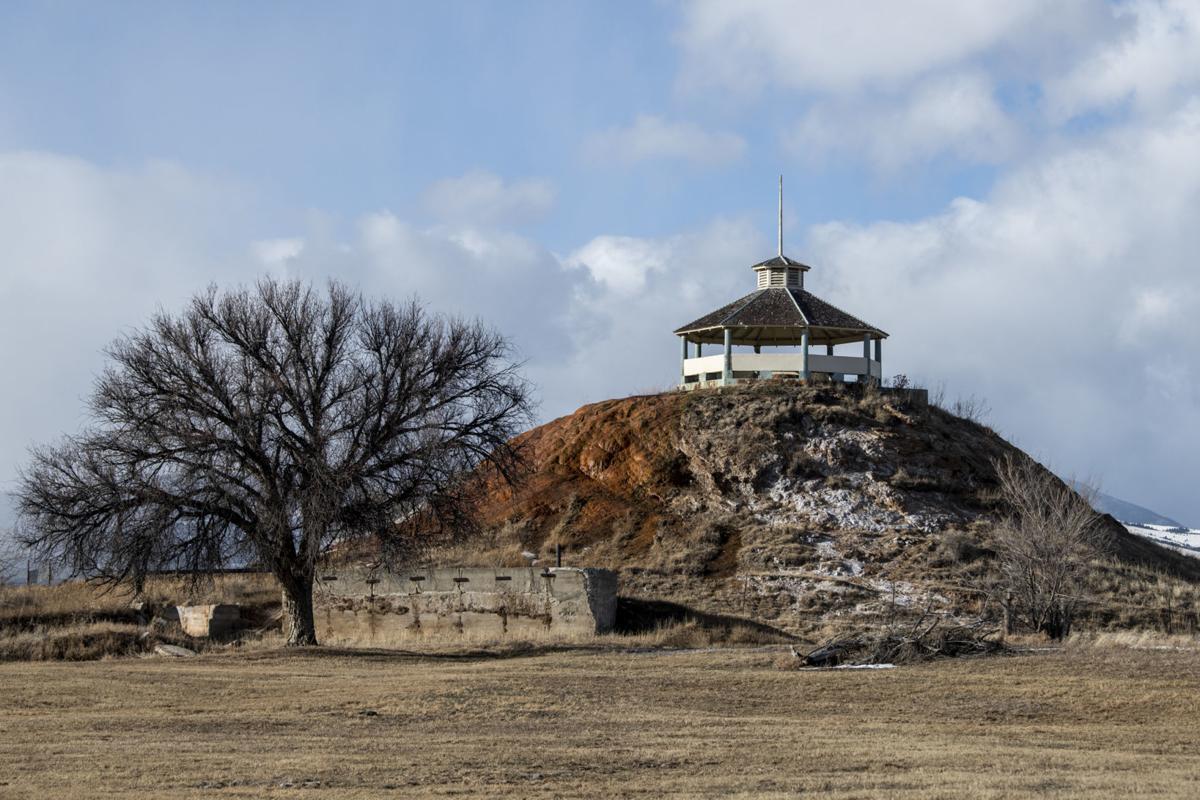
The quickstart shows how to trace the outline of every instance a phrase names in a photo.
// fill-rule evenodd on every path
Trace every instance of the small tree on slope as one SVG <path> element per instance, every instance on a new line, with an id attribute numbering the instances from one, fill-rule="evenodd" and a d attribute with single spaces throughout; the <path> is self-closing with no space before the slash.
<path id="1" fill-rule="evenodd" d="M 1103 551 L 1108 542 L 1100 517 L 1087 499 L 1027 456 L 1014 457 L 1010 455 L 996 462 L 1001 497 L 1008 513 L 997 530 L 997 548 L 1007 587 L 1013 594 L 1014 610 L 1033 629 L 1059 640 L 1069 634 L 1078 604 L 1082 581 L 1093 559 Z"/>
<path id="2" fill-rule="evenodd" d="M 482 325 L 428 315 L 420 304 L 371 303 L 336 282 L 322 292 L 300 282 L 265 280 L 253 289 L 223 292 L 211 287 L 178 316 L 159 313 L 145 329 L 117 341 L 106 351 L 112 362 L 97 380 L 90 403 L 93 426 L 56 446 L 36 449 L 21 477 L 18 497 L 23 543 L 64 560 L 76 575 L 139 582 L 148 570 L 166 566 L 204 571 L 251 557 L 271 570 L 282 586 L 288 644 L 316 644 L 311 593 L 317 564 L 333 543 L 346 536 L 373 534 L 388 554 L 399 554 L 434 533 L 462 534 L 471 529 L 471 501 L 465 476 L 486 463 L 507 479 L 513 478 L 519 457 L 508 442 L 530 419 L 529 387 L 511 362 L 508 341 Z"/>

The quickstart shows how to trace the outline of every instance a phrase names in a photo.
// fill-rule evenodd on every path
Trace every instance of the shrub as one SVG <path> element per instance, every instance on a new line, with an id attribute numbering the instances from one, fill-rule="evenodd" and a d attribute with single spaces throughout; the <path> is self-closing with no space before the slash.
<path id="1" fill-rule="evenodd" d="M 1019 616 L 1031 628 L 1059 640 L 1069 634 L 1080 600 L 1080 589 L 1095 557 L 1101 553 L 1107 543 L 1100 516 L 1089 501 L 1028 457 L 1016 458 L 1010 455 L 996 462 L 1001 495 L 1008 512 L 997 529 L 996 542 L 1007 589 L 1012 593 L 1013 605 L 1009 611 Z"/>

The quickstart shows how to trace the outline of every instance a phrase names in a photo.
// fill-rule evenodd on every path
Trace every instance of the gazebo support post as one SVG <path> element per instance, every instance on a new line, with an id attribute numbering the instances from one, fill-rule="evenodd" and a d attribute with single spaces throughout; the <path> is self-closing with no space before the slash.
<path id="1" fill-rule="evenodd" d="M 730 328 L 723 328 L 724 342 L 724 355 L 722 379 L 722 385 L 731 385 L 733 381 L 732 358 L 732 332 Z"/>
<path id="2" fill-rule="evenodd" d="M 803 330 L 801 337 L 801 348 L 802 352 L 801 365 L 801 378 L 806 382 L 810 379 L 809 358 L 809 331 L 807 328 Z"/>
<path id="3" fill-rule="evenodd" d="M 863 348 L 864 370 L 859 379 L 865 383 L 870 381 L 871 377 L 870 362 L 870 352 L 871 338 L 870 334 L 864 334 L 863 339 Z"/>
<path id="4" fill-rule="evenodd" d="M 688 341 L 686 336 L 681 336 L 681 385 L 686 384 L 686 361 L 688 357 Z"/>
<path id="5" fill-rule="evenodd" d="M 883 375 L 882 368 L 882 360 L 881 353 L 882 339 L 877 337 L 874 341 L 874 359 L 879 365 L 880 372 L 879 381 L 881 384 Z"/>

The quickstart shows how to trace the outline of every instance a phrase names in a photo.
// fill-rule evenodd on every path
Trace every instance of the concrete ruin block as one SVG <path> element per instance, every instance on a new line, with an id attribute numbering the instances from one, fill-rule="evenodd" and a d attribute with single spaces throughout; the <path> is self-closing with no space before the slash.
<path id="1" fill-rule="evenodd" d="M 615 624 L 617 577 L 611 570 L 570 568 L 445 568 L 396 573 L 346 569 L 325 573 L 314 597 L 319 640 L 346 645 L 386 646 L 417 638 L 536 638 L 598 634 L 611 630 Z"/>
<path id="2" fill-rule="evenodd" d="M 241 610 L 239 606 L 228 604 L 212 604 L 210 605 L 180 606 L 176 607 L 181 628 L 185 634 L 198 638 L 219 637 L 231 634 L 237 629 L 241 621 Z"/>
<path id="3" fill-rule="evenodd" d="M 589 611 L 595 622 L 597 633 L 607 633 L 615 627 L 616 622 L 618 581 L 616 572 L 605 569 L 585 569 L 581 571 L 585 586 L 585 592 L 589 606 Z"/>

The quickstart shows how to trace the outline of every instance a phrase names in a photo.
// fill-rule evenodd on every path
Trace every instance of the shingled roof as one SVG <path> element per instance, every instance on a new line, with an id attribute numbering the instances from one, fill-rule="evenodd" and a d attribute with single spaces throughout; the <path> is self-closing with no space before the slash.
<path id="1" fill-rule="evenodd" d="M 777 255 L 777 256 L 754 265 L 753 269 L 765 267 L 789 267 L 798 268 L 804 271 L 809 271 L 811 267 L 788 257 L 785 255 Z"/>
<path id="2" fill-rule="evenodd" d="M 701 334 L 692 338 L 716 342 L 722 328 L 735 328 L 735 341 L 778 341 L 798 338 L 803 329 L 808 328 L 813 342 L 828 342 L 835 343 L 852 341 L 866 333 L 881 337 L 888 336 L 885 332 L 843 311 L 803 289 L 774 287 L 756 291 L 673 331 L 676 335 Z"/>

